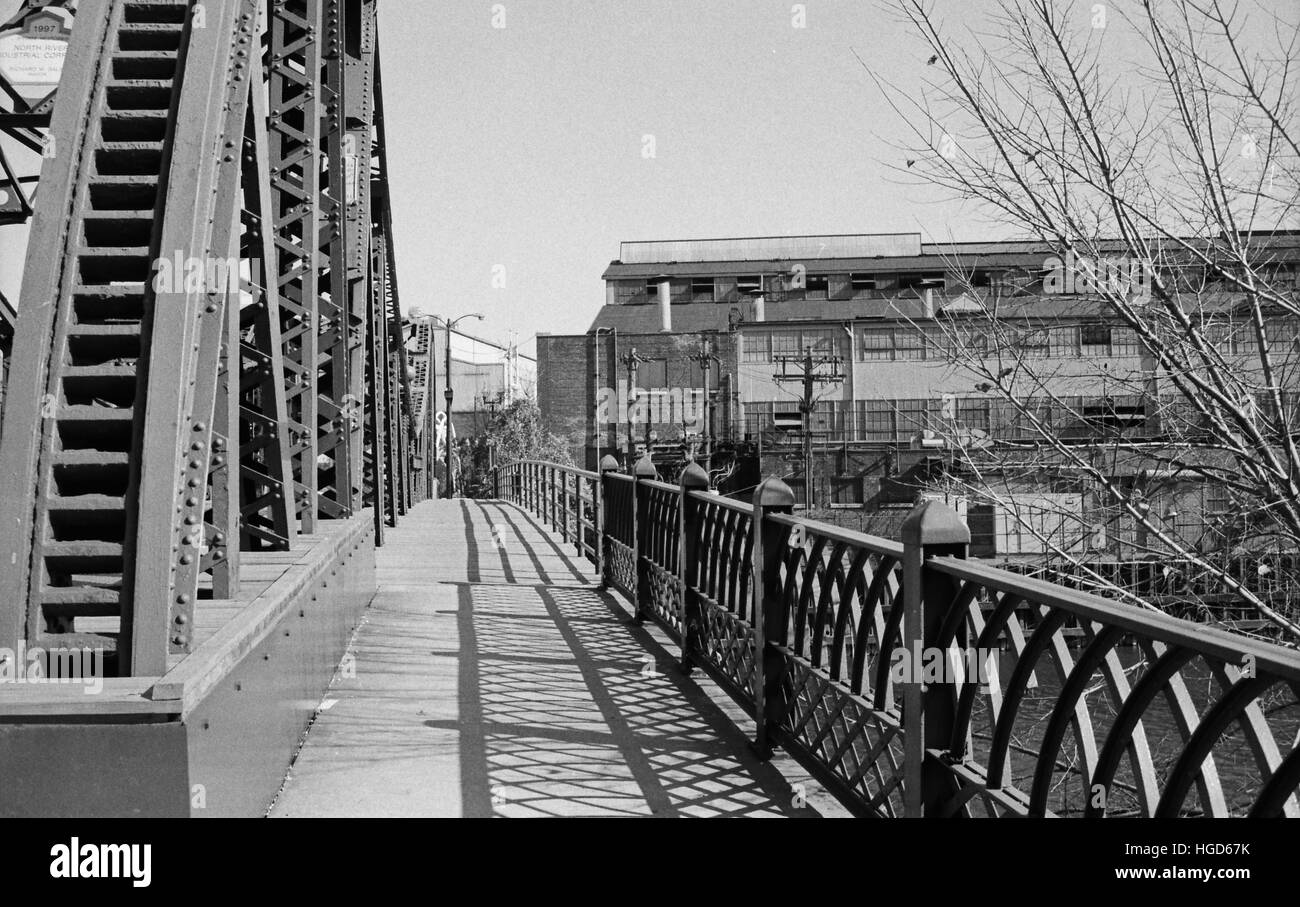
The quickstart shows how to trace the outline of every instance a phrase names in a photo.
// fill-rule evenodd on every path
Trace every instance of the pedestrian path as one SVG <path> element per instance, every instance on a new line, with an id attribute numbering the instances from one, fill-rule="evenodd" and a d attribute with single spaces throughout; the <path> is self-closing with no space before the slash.
<path id="1" fill-rule="evenodd" d="M 797 779 L 793 788 L 779 768 L 754 758 L 743 730 L 699 683 L 676 670 L 674 656 L 649 629 L 632 625 L 627 603 L 600 589 L 589 566 L 517 506 L 491 501 L 425 501 L 389 532 L 377 556 L 377 595 L 289 774 L 271 816 L 818 816 Z"/>

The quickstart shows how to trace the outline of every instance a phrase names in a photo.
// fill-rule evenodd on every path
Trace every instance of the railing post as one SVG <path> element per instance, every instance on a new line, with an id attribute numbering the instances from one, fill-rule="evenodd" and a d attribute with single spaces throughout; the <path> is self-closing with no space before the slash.
<path id="1" fill-rule="evenodd" d="M 567 517 L 564 511 L 563 493 L 565 486 L 563 472 L 557 468 L 552 468 L 550 474 L 552 493 L 552 509 L 555 527 L 560 533 L 563 541 L 567 541 Z"/>
<path id="2" fill-rule="evenodd" d="M 971 533 L 958 514 L 941 501 L 921 500 L 902 525 L 904 610 L 903 641 L 909 654 L 910 674 L 903 686 L 903 720 L 905 740 L 904 787 L 905 816 L 912 818 L 934 816 L 950 792 L 950 778 L 943 766 L 934 764 L 927 756 L 928 751 L 949 749 L 955 715 L 954 678 L 945 677 L 941 684 L 922 684 L 922 664 L 929 659 L 949 609 L 961 586 L 955 578 L 925 568 L 925 561 L 934 556 L 947 555 L 966 558 Z M 945 652 L 938 660 L 949 670 L 950 660 Z"/>
<path id="3" fill-rule="evenodd" d="M 701 551 L 698 522 L 700 504 L 689 495 L 693 491 L 708 489 L 708 473 L 697 463 L 692 462 L 682 471 L 679 483 L 678 558 L 678 583 L 682 600 L 682 633 L 680 666 L 683 672 L 689 675 L 694 663 L 692 652 L 702 647 L 704 617 L 697 592 L 698 568 Z M 708 556 L 718 556 L 715 551 Z"/>
<path id="4" fill-rule="evenodd" d="M 650 576 L 648 558 L 650 533 L 649 506 L 648 493 L 643 490 L 643 480 L 658 478 L 658 473 L 648 452 L 638 460 L 633 469 L 634 549 L 636 553 L 636 587 L 634 623 L 641 624 L 651 613 Z"/>
<path id="5" fill-rule="evenodd" d="M 583 479 L 580 473 L 575 471 L 572 475 L 573 484 L 572 503 L 573 542 L 579 559 L 584 555 L 585 532 L 583 524 L 583 508 L 582 487 Z"/>
<path id="6" fill-rule="evenodd" d="M 562 543 L 568 543 L 568 520 L 566 494 L 567 488 L 567 474 L 561 469 L 552 469 L 552 476 L 554 508 L 557 521 L 556 527 L 560 534 Z"/>
<path id="7" fill-rule="evenodd" d="M 558 527 L 556 516 L 556 481 L 553 467 L 547 466 L 543 466 L 545 478 L 544 478 L 549 516 L 549 522 L 552 529 L 557 529 Z"/>
<path id="8" fill-rule="evenodd" d="M 571 541 L 569 525 L 569 475 L 566 470 L 558 469 L 556 473 L 558 492 L 558 501 L 559 517 L 561 521 L 561 535 L 562 543 L 567 543 Z"/>
<path id="9" fill-rule="evenodd" d="M 574 543 L 579 526 L 575 525 L 576 510 L 575 499 L 576 491 L 570 492 L 570 479 L 576 487 L 577 475 L 562 471 L 562 485 L 564 504 L 564 518 L 565 524 L 564 541 Z"/>
<path id="10" fill-rule="evenodd" d="M 608 521 L 606 510 L 608 498 L 605 489 L 605 473 L 610 472 L 617 472 L 619 468 L 618 460 L 609 455 L 605 455 L 598 465 L 598 477 L 594 483 L 593 498 L 593 516 L 596 526 L 595 546 L 597 554 L 597 571 L 600 578 L 600 589 L 607 589 L 610 585 L 608 572 L 609 560 L 606 549 L 605 532 Z"/>
<path id="11" fill-rule="evenodd" d="M 768 514 L 792 514 L 795 499 L 792 490 L 779 477 L 770 477 L 758 485 L 753 497 L 752 533 L 751 618 L 754 634 L 754 662 L 752 691 L 755 701 L 754 715 L 756 727 L 753 749 L 764 760 L 772 755 L 771 739 L 783 721 L 786 707 L 782 693 L 781 682 L 785 672 L 784 657 L 778 646 L 785 645 L 788 620 L 785 614 L 780 573 L 783 560 L 783 527 L 767 519 Z"/>

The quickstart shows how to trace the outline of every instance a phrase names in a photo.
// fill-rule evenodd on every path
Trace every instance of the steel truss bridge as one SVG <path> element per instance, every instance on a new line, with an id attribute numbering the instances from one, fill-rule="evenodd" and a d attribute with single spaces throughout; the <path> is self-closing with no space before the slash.
<path id="1" fill-rule="evenodd" d="M 111 680 L 96 704 L 7 690 L 1 753 L 8 811 L 57 812 L 63 801 L 93 812 L 115 782 L 82 769 L 83 780 L 51 786 L 48 762 L 79 764 L 98 748 L 185 747 L 180 725 L 103 722 L 115 714 L 181 715 L 175 695 L 210 702 L 205 683 L 246 659 L 266 626 L 309 598 L 319 606 L 292 657 L 308 661 L 291 672 L 306 691 L 327 681 L 373 585 L 372 549 L 410 506 L 428 494 L 428 404 L 431 364 L 408 352 L 399 309 L 374 0 L 81 0 L 52 116 L 9 117 L 10 135 L 32 148 L 47 149 L 31 222 L 0 435 L 0 648 L 12 662 L 20 652 L 95 651 Z M 52 745 L 37 716 L 93 713 L 95 721 L 67 747 Z M 232 629 L 224 619 L 264 586 L 280 597 L 249 626 Z M 193 657 L 218 629 L 231 638 L 201 666 Z M 161 774 L 186 768 L 158 755 Z M 144 777 L 126 782 L 137 798 Z M 190 798 L 169 790 L 175 808 Z"/>
<path id="2" fill-rule="evenodd" d="M 795 518 L 789 489 L 770 479 L 748 503 L 708 495 L 697 467 L 669 486 L 644 459 L 631 475 L 526 462 L 497 469 L 495 501 L 430 501 L 435 365 L 428 322 L 404 326 L 399 308 L 375 0 L 81 0 L 54 111 L 5 115 L 0 128 L 29 147 L 51 149 L 43 162 L 16 313 L 0 309 L 0 341 L 11 346 L 0 443 L 0 678 L 0 767 L 0 815 L 263 815 L 275 797 L 289 813 L 311 797 L 284 783 L 286 772 L 340 776 L 312 739 L 321 733 L 366 772 L 392 768 L 371 750 L 376 738 L 400 752 L 449 733 L 493 772 L 512 771 L 506 795 L 463 791 L 463 804 L 565 812 L 553 779 L 591 779 L 595 763 L 650 812 L 696 811 L 706 794 L 680 779 L 704 770 L 711 785 L 770 800 L 773 780 L 752 764 L 780 748 L 851 812 L 863 815 L 1298 815 L 1300 659 L 1296 653 L 967 561 L 965 526 L 938 504 L 917 509 L 900 544 Z M 637 624 L 667 633 L 678 673 L 628 688 L 610 661 L 639 664 L 635 640 L 605 589 L 623 593 Z M 711 678 L 752 722 L 752 751 L 719 757 L 736 730 L 695 706 L 688 672 Z M 427 713 L 456 706 L 441 674 L 412 691 L 409 679 L 444 658 L 460 659 L 460 711 L 445 721 Z M 954 669 L 926 682 L 892 673 L 899 653 L 939 651 Z M 48 682 L 66 653 L 90 653 L 103 685 Z M 957 656 L 967 649 L 1002 651 L 1005 668 L 976 683 Z M 334 714 L 378 737 L 331 730 Z M 654 774 L 667 757 L 689 752 L 671 772 Z M 461 597 L 450 610 L 430 606 L 451 590 Z M 320 701 L 327 688 L 344 703 L 327 713 Z M 347 686 L 369 664 L 369 685 Z"/>

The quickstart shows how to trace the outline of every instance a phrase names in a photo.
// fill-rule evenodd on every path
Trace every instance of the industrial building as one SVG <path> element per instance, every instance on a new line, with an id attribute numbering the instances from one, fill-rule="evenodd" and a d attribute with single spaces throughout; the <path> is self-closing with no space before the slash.
<path id="1" fill-rule="evenodd" d="M 538 401 L 551 428 L 569 439 L 575 461 L 593 469 L 603 454 L 614 452 L 623 460 L 648 448 L 667 476 L 684 460 L 712 449 L 714 481 L 724 493 L 748 488 L 766 475 L 782 475 L 804 503 L 811 487 L 814 506 L 865 510 L 887 530 L 890 513 L 904 514 L 928 479 L 951 463 L 953 436 L 991 445 L 1028 436 L 1020 415 L 955 363 L 954 343 L 963 356 L 995 356 L 1000 324 L 1014 325 L 1016 355 L 1040 363 L 1043 423 L 1069 441 L 1087 443 L 1100 429 L 1121 432 L 1125 439 L 1159 439 L 1167 432 L 1154 405 L 1156 365 L 1137 338 L 1071 270 L 1059 281 L 1051 248 L 1036 242 L 923 243 L 918 233 L 624 242 L 605 272 L 606 300 L 584 336 L 538 336 Z M 1041 541 L 985 506 L 967 515 L 985 553 L 1016 554 L 1041 552 Z M 1207 486 L 1168 510 L 1189 528 L 1216 507 L 1215 489 Z M 1294 281 L 1300 237 L 1280 234 L 1271 242 Z M 1276 341 L 1295 344 L 1295 320 L 1276 322 Z M 1227 354 L 1248 352 L 1250 336 L 1224 336 Z M 811 391 L 810 439 L 800 429 L 805 386 Z M 1073 489 L 1025 488 L 1025 496 L 1070 495 Z M 811 479 L 805 474 L 803 445 L 812 446 Z M 636 388 L 648 404 L 635 411 Z M 817 379 L 804 385 L 805 365 Z M 1284 393 L 1294 407 L 1294 388 Z"/>

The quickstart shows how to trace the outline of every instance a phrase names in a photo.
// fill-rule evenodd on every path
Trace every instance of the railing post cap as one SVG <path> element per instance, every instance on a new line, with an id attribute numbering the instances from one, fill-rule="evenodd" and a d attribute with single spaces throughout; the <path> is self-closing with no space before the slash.
<path id="1" fill-rule="evenodd" d="M 618 471 L 620 467 L 619 461 L 612 455 L 606 454 L 601 459 L 598 470 L 600 472 Z"/>
<path id="2" fill-rule="evenodd" d="M 707 488 L 709 484 L 708 473 L 696 462 L 691 462 L 681 472 L 679 485 L 685 489 L 694 489 Z"/>
<path id="3" fill-rule="evenodd" d="M 753 502 L 755 506 L 768 508 L 773 507 L 793 507 L 795 500 L 794 493 L 786 483 L 778 477 L 772 476 L 763 480 L 756 488 L 753 497 Z"/>
<path id="4" fill-rule="evenodd" d="M 641 478 L 658 479 L 658 472 L 649 453 L 645 453 L 635 463 L 633 472 L 636 477 Z"/>
<path id="5" fill-rule="evenodd" d="M 901 535 L 904 545 L 969 545 L 971 538 L 969 529 L 958 513 L 944 502 L 932 499 L 919 501 L 901 526 Z"/>

